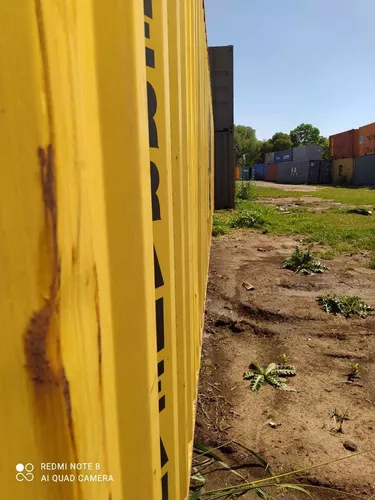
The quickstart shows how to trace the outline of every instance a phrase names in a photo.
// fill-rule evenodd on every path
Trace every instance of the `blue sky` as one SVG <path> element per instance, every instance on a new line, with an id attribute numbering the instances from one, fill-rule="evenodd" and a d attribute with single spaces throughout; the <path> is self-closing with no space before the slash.
<path id="1" fill-rule="evenodd" d="M 251 126 L 256 129 L 258 139 L 266 139 L 279 131 L 288 132 L 302 122 L 316 125 L 325 136 L 375 122 L 375 0 L 205 0 L 208 37 L 209 45 L 233 45 L 235 61 L 235 123 Z"/>

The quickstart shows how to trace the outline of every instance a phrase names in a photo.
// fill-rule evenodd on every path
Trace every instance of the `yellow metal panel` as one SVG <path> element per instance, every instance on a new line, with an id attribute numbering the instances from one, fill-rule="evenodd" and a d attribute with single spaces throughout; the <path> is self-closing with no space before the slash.
<path id="1" fill-rule="evenodd" d="M 189 426 L 191 422 L 190 411 L 192 402 L 188 400 L 191 382 L 191 374 L 187 367 L 188 354 L 187 349 L 189 339 L 187 325 L 191 323 L 187 319 L 187 314 L 191 311 L 186 307 L 187 299 L 186 274 L 187 268 L 190 264 L 186 259 L 185 227 L 186 223 L 186 192 L 184 188 L 184 174 L 183 169 L 187 169 L 186 157 L 184 153 L 182 135 L 182 90 L 181 79 L 180 0 L 168 0 L 169 69 L 170 82 L 171 145 L 173 196 L 174 248 L 175 263 L 176 321 L 177 365 L 178 410 L 179 424 L 178 434 L 179 444 L 179 470 L 181 494 L 181 499 L 187 494 L 189 483 L 188 441 L 190 437 Z"/>
<path id="2" fill-rule="evenodd" d="M 187 498 L 201 343 L 213 206 L 213 119 L 204 14 L 201 0 L 145 0 L 143 6 L 136 0 L 80 1 L 16 0 L 0 4 L 0 63 L 3 70 L 0 82 L 0 143 L 2 147 L 0 214 L 2 279 L 0 283 L 0 312 L 3 323 L 3 344 L 0 367 L 0 396 L 12 412 L 0 412 L 0 429 L 3 455 L 0 468 L 6 498 L 40 500 L 122 500 L 126 499 L 177 500 Z M 41 462 L 68 464 L 64 471 L 75 481 L 42 481 Z M 76 462 L 93 464 L 96 472 L 114 480 L 83 483 L 69 465 Z M 17 482 L 15 464 L 28 461 L 34 465 L 35 481 Z"/>
<path id="3" fill-rule="evenodd" d="M 194 315 L 192 261 L 191 216 L 191 207 L 190 184 L 189 184 L 192 153 L 190 149 L 189 133 L 189 87 L 188 76 L 189 72 L 188 41 L 187 10 L 188 6 L 188 2 L 180 2 L 180 14 L 181 70 L 181 105 L 183 134 L 182 135 L 182 160 L 183 164 L 182 168 L 185 209 L 184 239 L 185 243 L 186 291 L 186 305 L 185 303 L 186 317 L 187 353 L 188 401 L 188 441 L 192 441 L 193 431 L 193 403 L 195 395 L 195 387 L 196 383 L 194 375 L 195 371 L 194 356 Z"/>
<path id="4" fill-rule="evenodd" d="M 334 184 L 347 183 L 349 184 L 352 183 L 354 174 L 354 158 L 345 158 L 343 159 L 333 160 L 332 167 L 332 179 Z"/>
<path id="5" fill-rule="evenodd" d="M 144 63 L 144 19 L 142 5 L 136 0 L 112 0 L 104 2 L 95 2 L 96 51 L 97 55 L 98 90 L 100 101 L 100 119 L 104 170 L 106 215 L 108 230 L 109 263 L 113 325 L 113 345 L 116 364 L 116 397 L 118 409 L 118 441 L 108 422 L 107 427 L 113 448 L 119 446 L 121 474 L 122 496 L 112 499 L 141 498 L 158 500 L 161 496 L 160 477 L 160 445 L 158 413 L 154 273 L 150 179 L 146 85 L 146 69 Z"/>
<path id="6" fill-rule="evenodd" d="M 16 499 L 122 499 L 128 496 L 160 500 L 160 483 L 155 478 L 160 459 L 157 414 L 155 335 L 153 297 L 153 261 L 147 141 L 146 84 L 143 60 L 142 11 L 135 1 L 107 2 L 105 11 L 97 13 L 97 34 L 102 43 L 97 59 L 99 71 L 106 79 L 100 87 L 103 151 L 100 142 L 95 63 L 93 15 L 90 2 L 14 2 L 1 4 L 0 58 L 4 73 L 0 82 L 2 159 L 0 173 L 3 190 L 0 203 L 1 228 L 6 244 L 1 247 L 2 278 L 0 288 L 0 308 L 4 329 L 0 376 L 2 401 L 13 410 L 1 413 L 2 450 L 1 473 L 4 496 Z M 101 474 L 113 474 L 114 482 L 81 483 L 68 466 L 78 461 L 97 464 Z M 41 482 L 41 462 L 67 463 L 66 473 L 74 476 L 75 482 Z M 35 478 L 32 482 L 17 483 L 15 463 L 33 462 Z"/>
<path id="7" fill-rule="evenodd" d="M 155 296 L 157 341 L 159 376 L 159 405 L 161 450 L 161 476 L 163 500 L 180 498 L 178 442 L 178 409 L 177 386 L 176 335 L 176 323 L 173 231 L 172 181 L 171 162 L 169 80 L 167 8 L 167 0 L 146 0 L 144 4 L 147 78 L 150 160 L 152 195 L 152 212 L 155 255 Z"/>

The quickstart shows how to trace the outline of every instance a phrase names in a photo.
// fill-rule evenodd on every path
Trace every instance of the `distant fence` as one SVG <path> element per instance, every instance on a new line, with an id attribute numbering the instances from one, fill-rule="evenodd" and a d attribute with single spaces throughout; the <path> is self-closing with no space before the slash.
<path id="1" fill-rule="evenodd" d="M 13 0 L 0 7 L 1 76 L 0 89 L 1 195 L 0 199 L 1 261 L 0 306 L 2 325 L 0 363 L 1 396 L 0 431 L 2 450 L 0 462 L 3 496 L 15 500 L 182 500 L 187 498 L 196 400 L 213 205 L 213 178 L 214 132 L 204 10 L 200 0 L 127 0 L 50 2 Z"/>

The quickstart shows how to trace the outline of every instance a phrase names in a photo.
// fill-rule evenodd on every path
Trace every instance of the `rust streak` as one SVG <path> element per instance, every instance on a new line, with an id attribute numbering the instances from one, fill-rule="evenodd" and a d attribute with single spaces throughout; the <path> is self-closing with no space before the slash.
<path id="1" fill-rule="evenodd" d="M 78 456 L 76 444 L 75 439 L 73 419 L 71 399 L 70 388 L 69 382 L 66 376 L 65 370 L 62 366 L 61 370 L 61 374 L 62 388 L 65 404 L 66 412 L 67 415 L 69 432 L 74 454 L 74 458 L 75 462 L 78 462 Z"/>
<path id="2" fill-rule="evenodd" d="M 60 342 L 60 298 L 61 264 L 58 245 L 58 225 L 57 195 L 53 147 L 49 145 L 44 149 L 39 147 L 37 153 L 39 158 L 42 195 L 44 205 L 45 227 L 43 236 L 46 245 L 42 260 L 49 274 L 49 290 L 42 306 L 36 311 L 32 315 L 24 335 L 24 347 L 27 369 L 34 386 L 35 404 L 39 411 L 36 425 L 40 426 L 41 436 L 48 429 L 60 426 L 67 422 L 68 430 L 65 440 L 71 440 L 70 447 L 67 442 L 54 449 L 57 443 L 51 445 L 54 451 L 69 456 L 69 449 L 73 451 L 75 461 L 78 461 L 74 431 L 70 390 L 63 363 Z M 48 449 L 50 443 L 43 442 Z"/>
<path id="3" fill-rule="evenodd" d="M 72 248 L 72 267 L 74 267 L 78 260 L 78 251 L 76 246 L 74 245 Z"/>
<path id="4" fill-rule="evenodd" d="M 56 189 L 53 160 L 53 152 L 51 144 L 46 150 L 38 147 L 38 153 L 41 170 L 41 178 L 44 206 L 45 204 L 45 219 L 47 236 L 52 245 L 52 254 L 51 271 L 52 277 L 49 289 L 49 296 L 42 307 L 32 315 L 24 339 L 24 345 L 27 364 L 31 377 L 34 382 L 42 384 L 46 383 L 57 382 L 57 379 L 52 370 L 51 365 L 48 359 L 48 338 L 54 316 L 59 314 L 59 299 L 58 295 L 60 284 L 61 265 L 58 253 L 57 234 L 57 214 Z"/>

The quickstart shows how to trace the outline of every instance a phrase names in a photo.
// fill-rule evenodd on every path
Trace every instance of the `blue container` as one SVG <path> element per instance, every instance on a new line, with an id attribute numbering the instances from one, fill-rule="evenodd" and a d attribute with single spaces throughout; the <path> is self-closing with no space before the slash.
<path id="1" fill-rule="evenodd" d="M 245 166 L 241 167 L 240 175 L 240 179 L 244 181 L 246 181 L 250 180 L 250 168 L 252 168 L 248 166 Z"/>
<path id="2" fill-rule="evenodd" d="M 279 163 L 288 162 L 293 160 L 293 151 L 292 149 L 288 149 L 283 151 L 275 152 L 274 157 L 274 161 L 275 163 Z"/>
<path id="3" fill-rule="evenodd" d="M 255 180 L 264 180 L 265 178 L 266 165 L 264 164 L 256 164 L 254 167 L 254 176 Z"/>

